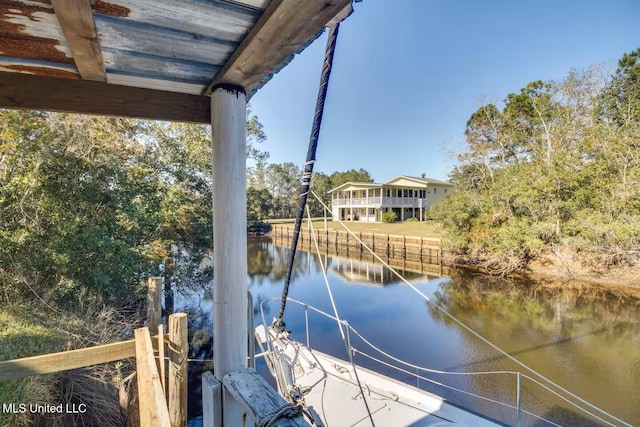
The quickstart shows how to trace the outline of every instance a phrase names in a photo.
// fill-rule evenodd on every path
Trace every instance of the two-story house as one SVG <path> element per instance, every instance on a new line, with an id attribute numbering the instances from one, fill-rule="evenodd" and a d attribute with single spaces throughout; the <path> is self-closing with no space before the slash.
<path id="1" fill-rule="evenodd" d="M 345 220 L 371 222 L 381 222 L 383 213 L 394 210 L 399 221 L 403 221 L 409 218 L 417 218 L 422 221 L 425 217 L 429 207 L 444 199 L 448 193 L 452 191 L 453 185 L 447 182 L 428 178 L 421 178 L 406 176 L 399 176 L 384 183 L 366 183 L 348 182 L 328 191 L 332 196 L 332 214 L 333 220 Z"/>

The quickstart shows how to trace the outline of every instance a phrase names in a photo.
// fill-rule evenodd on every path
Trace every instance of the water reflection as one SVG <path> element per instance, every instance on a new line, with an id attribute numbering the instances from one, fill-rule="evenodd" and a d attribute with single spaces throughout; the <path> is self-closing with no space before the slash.
<path id="1" fill-rule="evenodd" d="M 513 281 L 493 279 L 458 271 L 451 282 L 443 283 L 434 295 L 438 303 L 462 322 L 521 361 L 555 382 L 619 417 L 632 423 L 639 423 L 640 385 L 640 305 L 636 298 L 598 286 L 572 285 L 551 282 Z M 555 418 L 559 416 L 569 425 L 599 425 L 591 421 L 587 422 L 569 406 L 552 398 L 537 385 L 526 383 L 525 406 Z M 464 363 L 446 367 L 457 370 L 522 369 L 494 351 L 478 346 L 473 358 L 466 359 Z M 429 315 L 452 327 L 459 327 L 431 305 Z M 464 346 L 477 346 L 477 340 L 463 333 Z M 479 392 L 487 392 L 487 384 L 476 383 L 472 386 Z"/>
<path id="2" fill-rule="evenodd" d="M 433 300 L 470 327 L 540 373 L 632 424 L 640 424 L 640 305 L 636 298 L 597 287 L 497 280 L 458 271 L 450 279 L 421 274 L 414 269 L 406 269 L 401 273 Z M 382 349 L 412 363 L 438 369 L 464 372 L 490 370 L 521 370 L 510 361 L 474 337 L 430 304 L 426 303 L 379 264 L 359 257 L 355 260 L 323 254 L 322 262 L 328 266 L 328 276 L 340 315 Z M 255 323 L 260 321 L 259 308 L 263 300 L 280 297 L 289 252 L 287 248 L 274 245 L 268 238 L 250 239 L 248 247 L 248 284 L 254 300 Z M 191 358 L 211 359 L 211 291 L 204 289 L 199 293 L 176 297 L 176 310 L 190 309 Z M 327 312 L 332 312 L 317 258 L 308 252 L 299 251 L 294 266 L 290 297 L 304 301 Z M 579 414 L 532 383 L 523 382 L 523 407 L 566 425 L 599 425 L 583 414 Z M 435 386 L 361 358 L 358 363 L 443 395 L 453 401 L 513 424 L 515 412 L 511 409 L 496 410 L 495 405 Z M 461 377 L 453 379 L 434 376 L 436 381 L 444 381 L 462 389 L 515 404 L 515 382 L 513 377 Z M 334 322 L 316 317 L 311 319 L 311 339 L 313 347 L 338 357 L 347 357 Z M 295 338 L 304 341 L 304 311 L 299 307 L 288 305 L 285 319 Z M 195 416 L 201 411 L 198 396 L 199 385 L 196 380 L 190 387 L 190 413 Z M 267 321 L 278 310 L 276 302 L 264 304 Z M 192 365 L 194 374 L 212 366 L 202 363 Z M 526 417 L 524 425 L 545 425 Z M 266 373 L 265 366 L 258 364 L 258 370 Z M 356 348 L 364 345 L 354 341 Z"/>

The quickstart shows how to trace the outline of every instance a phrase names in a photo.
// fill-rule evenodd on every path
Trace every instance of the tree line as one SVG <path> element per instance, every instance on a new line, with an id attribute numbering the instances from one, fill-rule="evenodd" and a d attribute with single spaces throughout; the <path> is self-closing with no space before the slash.
<path id="1" fill-rule="evenodd" d="M 594 66 L 586 70 L 573 70 L 562 80 L 531 82 L 518 92 L 507 95 L 502 104 L 486 103 L 471 115 L 465 127 L 466 150 L 457 156 L 458 163 L 449 177 L 457 190 L 448 199 L 431 211 L 432 218 L 442 221 L 448 230 L 453 245 L 461 251 L 505 271 L 526 267 L 530 260 L 552 255 L 565 260 L 578 260 L 597 269 L 621 265 L 634 265 L 640 258 L 640 48 L 621 57 L 614 75 L 606 78 L 602 69 Z"/>
<path id="2" fill-rule="evenodd" d="M 37 297 L 62 303 L 81 289 L 87 289 L 109 301 L 130 300 L 141 291 L 142 278 L 162 273 L 166 282 L 176 287 L 212 280 L 212 273 L 208 259 L 212 242 L 211 127 L 205 126 L 30 111 L 0 110 L 0 300 L 8 302 Z M 267 164 L 268 154 L 259 144 L 266 138 L 259 120 L 249 111 L 247 125 L 247 156 L 256 166 L 248 169 L 248 198 L 247 212 L 249 221 L 293 217 L 299 194 L 301 171 L 294 163 Z M 313 181 L 313 189 L 327 201 L 326 191 L 349 180 L 372 181 L 367 171 L 355 170 L 327 175 L 318 172 Z M 322 215 L 322 210 L 318 203 L 311 202 L 313 215 Z"/>
<path id="3" fill-rule="evenodd" d="M 248 179 L 247 200 L 248 221 L 261 221 L 267 219 L 292 218 L 296 216 L 301 187 L 302 169 L 292 162 L 288 162 L 280 164 L 275 163 L 271 164 L 261 163 L 251 170 Z M 312 179 L 311 189 L 316 196 L 321 199 L 322 203 L 312 194 L 308 198 L 310 213 L 313 217 L 330 216 L 331 212 L 326 212 L 323 203 L 330 208 L 330 197 L 329 190 L 347 182 L 373 182 L 371 175 L 362 168 L 358 170 L 353 169 L 343 172 L 334 172 L 330 175 L 320 172 L 315 172 Z"/>

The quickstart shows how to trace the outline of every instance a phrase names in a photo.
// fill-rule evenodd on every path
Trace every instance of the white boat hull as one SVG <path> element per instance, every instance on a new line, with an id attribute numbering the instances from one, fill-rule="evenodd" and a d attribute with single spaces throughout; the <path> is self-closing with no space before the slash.
<path id="1" fill-rule="evenodd" d="M 373 422 L 377 426 L 443 426 L 452 425 L 476 427 L 503 425 L 450 404 L 441 397 L 359 366 L 354 369 L 350 363 L 309 348 L 282 335 L 277 336 L 269 329 L 261 325 L 256 328 L 256 338 L 263 348 L 267 348 L 267 334 L 271 334 L 272 346 L 271 351 L 266 352 L 267 361 L 278 382 L 278 389 L 285 399 L 294 400 L 301 395 L 307 410 L 317 424 L 329 427 L 346 426 L 371 426 Z"/>

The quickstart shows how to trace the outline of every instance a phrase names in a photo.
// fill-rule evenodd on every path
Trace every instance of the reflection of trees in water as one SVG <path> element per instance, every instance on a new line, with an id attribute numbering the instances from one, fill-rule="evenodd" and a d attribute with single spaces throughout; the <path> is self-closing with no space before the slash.
<path id="1" fill-rule="evenodd" d="M 248 274 L 250 278 L 250 284 L 260 286 L 265 283 L 273 283 L 278 284 L 283 283 L 287 272 L 287 267 L 290 250 L 288 247 L 278 247 L 272 244 L 271 238 L 265 237 L 253 238 L 248 241 L 247 252 L 248 250 Z M 294 261 L 291 280 L 293 281 L 297 278 L 307 274 L 307 270 L 311 267 L 309 263 L 315 267 L 315 263 L 309 258 L 310 254 L 308 252 L 298 251 Z"/>
<path id="2" fill-rule="evenodd" d="M 519 360 L 556 382 L 566 386 L 591 402 L 625 418 L 631 418 L 638 413 L 631 401 L 637 402 L 637 385 L 640 381 L 640 300 L 633 296 L 598 286 L 490 278 L 465 271 L 458 271 L 453 274 L 453 280 L 440 284 L 434 301 L 463 323 Z M 523 370 L 472 336 L 431 304 L 427 304 L 430 315 L 459 332 L 464 348 L 477 348 L 476 354 L 446 369 L 470 371 L 504 369 Z M 568 409 L 565 404 L 555 401 L 538 387 L 525 380 L 524 395 L 529 409 L 537 407 L 537 413 L 546 414 L 568 425 L 597 425 L 581 418 L 574 409 Z M 474 379 L 470 387 L 481 394 L 494 393 L 494 385 Z M 580 420 L 580 424 L 572 424 L 572 420 Z"/>
<path id="3" fill-rule="evenodd" d="M 526 316 L 535 326 L 546 329 L 555 329 L 558 324 L 577 327 L 585 326 L 589 322 L 612 322 L 618 325 L 637 324 L 640 313 L 640 301 L 635 297 L 599 286 L 562 284 L 555 282 L 535 282 L 529 279 L 512 280 L 488 277 L 463 270 L 455 270 L 451 281 L 440 284 L 440 289 L 435 295 L 437 302 L 457 317 L 473 313 L 483 313 L 491 316 L 495 326 L 502 323 L 509 324 Z M 433 316 L 442 316 L 438 310 L 432 309 Z"/>

